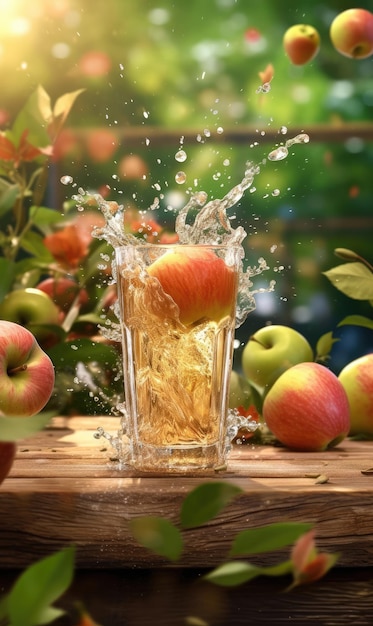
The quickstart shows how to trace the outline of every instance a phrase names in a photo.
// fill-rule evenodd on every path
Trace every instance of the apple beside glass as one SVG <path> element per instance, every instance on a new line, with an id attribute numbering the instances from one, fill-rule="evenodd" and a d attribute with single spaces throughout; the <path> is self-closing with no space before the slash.
<path id="1" fill-rule="evenodd" d="M 348 398 L 344 388 L 337 376 L 324 365 L 313 362 L 303 362 L 291 367 L 278 378 L 266 395 L 263 404 L 263 418 L 267 426 L 277 439 L 288 448 L 301 451 L 321 451 L 336 446 L 348 435 L 350 428 L 350 410 Z"/>
<path id="2" fill-rule="evenodd" d="M 297 363 L 314 360 L 314 353 L 309 343 L 303 335 L 291 327 L 280 325 L 269 325 L 261 328 L 250 337 L 244 348 L 242 355 L 242 365 L 244 374 L 249 381 L 263 393 L 268 390 L 282 373 Z"/>

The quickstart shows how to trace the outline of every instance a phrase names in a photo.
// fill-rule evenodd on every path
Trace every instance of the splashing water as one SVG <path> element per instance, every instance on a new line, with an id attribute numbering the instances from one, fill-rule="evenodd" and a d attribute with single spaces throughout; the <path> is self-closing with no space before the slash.
<path id="1" fill-rule="evenodd" d="M 175 223 L 175 230 L 178 236 L 180 245 L 197 244 L 240 246 L 242 263 L 239 280 L 236 319 L 236 328 L 242 325 L 249 313 L 255 309 L 255 295 L 264 291 L 274 291 L 275 281 L 270 281 L 266 289 L 253 290 L 252 278 L 262 273 L 269 268 L 264 258 L 259 258 L 257 266 L 249 267 L 244 271 L 243 262 L 245 254 L 242 244 L 247 234 L 242 226 L 233 228 L 226 212 L 239 202 L 247 190 L 251 188 L 255 178 L 260 172 L 260 166 L 251 162 L 247 162 L 243 179 L 221 199 L 208 200 L 207 192 L 199 191 L 194 193 L 186 205 L 178 212 Z M 107 241 L 114 249 L 126 245 L 140 245 L 144 242 L 124 229 L 124 207 L 114 202 L 105 201 L 99 194 L 87 194 L 83 189 L 79 189 L 78 194 L 73 197 L 78 209 L 84 207 L 88 196 L 92 205 L 92 199 L 105 218 L 105 225 L 94 229 L 93 236 Z M 121 464 L 126 462 L 128 452 L 123 444 L 123 436 L 126 435 L 128 418 L 125 403 L 115 407 L 122 415 L 120 428 L 114 437 L 100 427 L 97 431 L 96 438 L 105 437 L 115 450 Z M 258 427 L 256 422 L 251 422 L 239 415 L 236 410 L 231 410 L 228 416 L 227 439 L 227 449 L 241 426 L 254 430 Z M 308 143 L 309 135 L 301 133 L 269 153 L 267 157 L 269 161 L 280 161 L 287 157 L 289 147 L 295 144 Z M 121 342 L 121 326 L 112 322 L 109 327 L 102 327 L 102 333 L 112 340 Z M 178 162 L 186 160 L 186 154 L 182 149 L 174 156 Z M 114 265 L 113 270 L 113 279 L 116 280 L 116 269 Z M 117 304 L 116 314 L 119 320 L 119 305 Z M 272 195 L 277 195 L 280 190 L 274 190 Z"/>

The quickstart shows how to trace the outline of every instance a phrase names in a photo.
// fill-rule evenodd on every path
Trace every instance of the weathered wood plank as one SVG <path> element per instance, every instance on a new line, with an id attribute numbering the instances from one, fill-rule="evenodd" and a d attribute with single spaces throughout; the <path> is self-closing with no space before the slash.
<path id="1" fill-rule="evenodd" d="M 212 585 L 201 579 L 206 570 L 170 570 L 165 568 L 153 570 L 80 570 L 76 572 L 72 585 L 59 603 L 69 614 L 58 621 L 59 626 L 77 626 L 76 601 L 82 602 L 97 623 L 107 626 L 135 625 L 140 626 L 181 626 L 202 624 L 212 626 L 284 625 L 301 626 L 371 626 L 373 611 L 373 571 L 365 569 L 334 568 L 320 581 L 284 594 L 284 590 L 290 582 L 288 578 L 259 578 L 245 585 L 227 589 Z M 0 588 L 7 591 L 17 575 L 13 571 L 0 571 Z"/>
<path id="2" fill-rule="evenodd" d="M 23 567 L 43 554 L 73 543 L 78 546 L 78 565 L 85 567 L 149 567 L 166 565 L 162 559 L 151 555 L 133 540 L 127 523 L 134 517 L 141 515 L 161 515 L 177 523 L 180 507 L 185 495 L 203 480 L 227 480 L 243 488 L 243 493 L 215 519 L 203 527 L 185 532 L 186 549 L 179 566 L 188 567 L 213 566 L 227 555 L 233 536 L 239 531 L 276 521 L 309 521 L 315 524 L 319 546 L 323 549 L 341 552 L 340 566 L 362 566 L 371 564 L 373 553 L 373 476 L 361 472 L 372 466 L 372 443 L 347 441 L 334 450 L 320 453 L 297 453 L 281 448 L 266 446 L 235 446 L 230 457 L 227 471 L 222 473 L 204 472 L 186 476 L 174 475 L 139 474 L 128 468 L 119 468 L 117 462 L 109 460 L 113 453 L 106 440 L 93 438 L 94 430 L 106 420 L 105 427 L 114 433 L 117 427 L 116 418 L 56 418 L 48 429 L 19 444 L 16 461 L 9 476 L 0 488 L 0 513 L 1 517 L 0 552 L 3 567 Z M 320 474 L 327 476 L 328 482 L 317 485 L 315 477 Z M 268 555 L 263 561 L 272 561 L 274 555 Z"/>

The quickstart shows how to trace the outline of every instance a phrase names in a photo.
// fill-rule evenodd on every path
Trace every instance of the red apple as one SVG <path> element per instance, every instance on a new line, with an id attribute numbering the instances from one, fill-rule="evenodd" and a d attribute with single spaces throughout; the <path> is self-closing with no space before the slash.
<path id="1" fill-rule="evenodd" d="M 149 274 L 158 279 L 165 293 L 178 305 L 180 321 L 185 325 L 192 324 L 204 318 L 219 322 L 223 317 L 234 315 L 237 290 L 237 273 L 234 268 L 230 267 L 208 247 L 198 246 L 176 246 L 167 251 L 147 268 Z"/>
<path id="2" fill-rule="evenodd" d="M 8 442 L 0 441 L 0 485 L 8 474 L 13 464 L 16 452 L 16 444 L 13 442 Z"/>
<path id="3" fill-rule="evenodd" d="M 4 415 L 31 416 L 42 410 L 48 401 L 53 390 L 55 377 L 53 365 L 49 357 L 41 348 L 32 333 L 22 326 L 9 321 L 0 320 L 0 412 Z"/>
<path id="4" fill-rule="evenodd" d="M 295 365 L 282 374 L 270 389 L 263 403 L 263 417 L 269 429 L 280 442 L 291 449 L 303 451 L 320 451 L 335 446 L 347 436 L 350 428 L 350 415 L 347 395 L 341 383 L 333 372 L 322 364 L 306 362 Z"/>
<path id="5" fill-rule="evenodd" d="M 81 288 L 77 282 L 69 277 L 50 277 L 45 279 L 38 284 L 36 288 L 46 293 L 63 313 L 67 313 L 77 296 L 79 295 L 78 302 L 81 306 L 87 304 L 89 299 L 87 291 L 83 288 Z"/>
<path id="6" fill-rule="evenodd" d="M 339 53 L 350 58 L 359 59 L 367 58 L 373 54 L 373 13 L 365 9 L 357 8 L 352 8 L 342 12 L 336 16 L 332 22 L 330 29 L 330 36 L 332 44 Z"/>
<path id="7" fill-rule="evenodd" d="M 345 390 L 350 404 L 350 416 L 351 422 L 350 431 L 350 435 L 361 434 L 373 435 L 373 352 L 354 360 L 345 366 L 339 374 L 339 379 Z"/>
<path id="8" fill-rule="evenodd" d="M 290 27 L 285 33 L 283 39 L 283 46 L 285 51 L 291 62 L 295 65 L 303 65 L 311 61 L 318 53 L 320 45 L 320 37 L 318 31 L 313 26 L 305 24 L 297 24 Z"/>

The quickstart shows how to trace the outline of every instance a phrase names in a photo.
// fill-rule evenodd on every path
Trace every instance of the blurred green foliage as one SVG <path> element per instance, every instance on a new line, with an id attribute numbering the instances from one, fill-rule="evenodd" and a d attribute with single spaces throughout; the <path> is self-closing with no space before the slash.
<path id="1" fill-rule="evenodd" d="M 5 3 L 0 28 L 0 66 L 4 86 L 0 99 L 0 117 L 4 127 L 38 83 L 43 85 L 53 98 L 62 92 L 86 89 L 72 113 L 60 160 L 50 168 L 49 203 L 59 208 L 74 192 L 58 183 L 62 174 L 72 175 L 76 184 L 88 189 L 105 189 L 111 198 L 146 211 L 157 195 L 162 198 L 156 220 L 173 224 L 174 212 L 164 210 L 171 204 L 176 210 L 196 187 L 204 189 L 212 197 L 221 196 L 241 179 L 248 159 L 262 165 L 255 183 L 256 192 L 248 192 L 233 214 L 247 229 L 248 262 L 264 256 L 272 268 L 278 285 L 274 296 L 258 296 L 258 311 L 250 316 L 241 333 L 243 342 L 248 333 L 270 320 L 297 326 L 313 340 L 333 328 L 344 315 L 367 312 L 334 290 L 321 273 L 334 265 L 333 248 L 348 247 L 371 259 L 371 214 L 373 145 L 361 132 L 341 141 L 320 140 L 320 129 L 343 128 L 345 123 L 371 123 L 373 100 L 372 58 L 357 61 L 341 56 L 330 43 L 329 28 L 335 14 L 352 7 L 348 0 L 294 1 L 201 0 L 186 3 L 169 0 L 106 0 L 105 4 L 82 0 L 13 0 Z M 321 36 L 321 50 L 314 61 L 303 67 L 292 66 L 284 52 L 281 41 L 287 28 L 299 22 L 315 25 Z M 310 134 L 310 143 L 290 149 L 288 159 L 278 162 L 266 161 L 268 152 L 293 134 L 294 127 Z M 345 353 L 336 357 L 336 369 L 359 349 L 369 349 L 372 339 L 351 337 L 343 342 Z M 253 141 L 224 142 L 224 133 L 234 128 L 253 128 Z M 256 93 L 261 84 L 259 74 L 271 63 L 275 73 L 268 93 Z M 182 164 L 175 162 L 175 154 L 186 133 L 184 147 L 189 158 Z M 152 145 L 153 128 L 175 132 Z M 176 185 L 175 174 L 182 168 L 186 175 L 186 184 Z M 139 129 L 138 141 L 128 141 L 128 130 Z M 359 7 L 372 10 L 371 1 L 361 0 Z M 285 138 L 279 132 L 282 125 L 289 129 Z M 315 141 L 311 130 L 318 128 L 318 137 Z M 207 129 L 216 139 L 206 136 Z"/>

